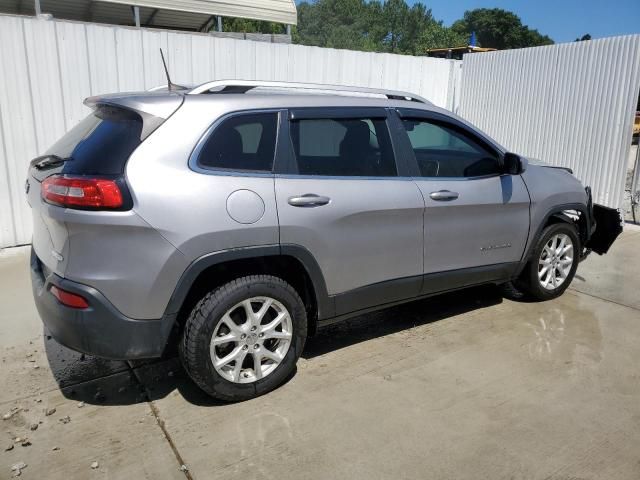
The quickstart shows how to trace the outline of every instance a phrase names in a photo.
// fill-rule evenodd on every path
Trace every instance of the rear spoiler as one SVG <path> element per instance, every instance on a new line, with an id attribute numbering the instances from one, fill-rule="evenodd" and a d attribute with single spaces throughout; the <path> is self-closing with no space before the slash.
<path id="1" fill-rule="evenodd" d="M 173 92 L 158 92 L 154 93 L 142 92 L 135 92 L 131 93 L 125 93 L 109 94 L 89 97 L 85 99 L 83 103 L 90 108 L 94 109 L 99 105 L 104 105 L 118 107 L 133 111 L 142 114 L 151 115 L 162 119 L 166 119 L 178 109 L 182 104 L 184 100 L 184 95 Z"/>

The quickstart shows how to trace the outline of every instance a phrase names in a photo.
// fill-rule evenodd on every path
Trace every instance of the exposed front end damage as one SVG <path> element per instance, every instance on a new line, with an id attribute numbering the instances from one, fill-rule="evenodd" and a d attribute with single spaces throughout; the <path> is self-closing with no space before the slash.
<path id="1" fill-rule="evenodd" d="M 596 204 L 593 207 L 593 215 L 595 223 L 595 227 L 591 236 L 585 246 L 590 250 L 601 255 L 606 254 L 623 229 L 621 216 L 618 210 Z"/>
<path id="2" fill-rule="evenodd" d="M 587 207 L 589 218 L 589 236 L 584 244 L 587 254 L 592 251 L 600 255 L 606 254 L 623 229 L 623 222 L 619 210 L 597 204 L 593 204 L 591 190 L 588 186 L 586 190 L 588 197 Z"/>
<path id="3" fill-rule="evenodd" d="M 582 246 L 579 258 L 580 262 L 587 258 L 590 253 L 594 252 L 600 255 L 606 254 L 623 229 L 622 224 L 622 219 L 618 210 L 597 204 L 593 204 L 592 199 L 592 195 L 590 187 L 586 187 L 585 191 L 587 195 L 586 210 L 565 210 L 553 215 L 556 219 L 575 224 L 580 236 Z"/>

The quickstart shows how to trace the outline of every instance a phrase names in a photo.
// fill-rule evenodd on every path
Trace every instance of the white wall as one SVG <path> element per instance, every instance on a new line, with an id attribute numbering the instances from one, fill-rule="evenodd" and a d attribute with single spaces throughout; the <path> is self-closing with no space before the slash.
<path id="1" fill-rule="evenodd" d="M 216 38 L 208 35 L 101 25 L 0 15 L 0 248 L 30 242 L 31 220 L 23 189 L 29 160 L 41 153 L 88 112 L 81 102 L 85 97 L 102 93 L 147 89 L 165 82 L 158 48 L 164 49 L 175 83 L 194 83 L 227 78 L 299 81 L 387 88 L 414 92 L 443 107 L 453 109 L 498 140 L 509 149 L 559 165 L 569 165 L 583 181 L 593 187 L 596 201 L 619 208 L 623 197 L 626 165 L 629 153 L 633 115 L 640 86 L 640 35 L 621 37 L 527 49 L 466 55 L 463 64 L 457 61 Z"/>
<path id="2" fill-rule="evenodd" d="M 216 79 L 247 79 L 280 80 L 377 87 L 409 91 L 420 95 L 443 107 L 452 108 L 456 97 L 453 91 L 459 71 L 458 61 L 267 43 L 213 37 L 208 35 L 101 25 L 64 21 L 49 21 L 26 17 L 0 15 L 0 248 L 30 242 L 31 220 L 23 189 L 29 160 L 46 150 L 55 140 L 87 114 L 88 110 L 81 102 L 85 97 L 102 93 L 148 89 L 166 82 L 159 54 L 160 47 L 165 51 L 173 82 L 191 84 Z"/>
<path id="3" fill-rule="evenodd" d="M 459 114 L 486 132 L 511 151 L 543 160 L 552 164 L 571 167 L 584 184 L 592 186 L 595 201 L 616 208 L 622 205 L 628 157 L 631 144 L 633 119 L 640 87 L 640 34 L 542 47 L 469 55 L 464 56 Z"/>

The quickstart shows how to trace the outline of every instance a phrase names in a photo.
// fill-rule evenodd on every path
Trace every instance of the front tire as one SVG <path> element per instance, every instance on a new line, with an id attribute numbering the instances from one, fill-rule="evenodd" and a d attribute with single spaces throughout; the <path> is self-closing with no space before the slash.
<path id="1" fill-rule="evenodd" d="M 236 279 L 210 292 L 195 306 L 186 322 L 180 346 L 180 357 L 187 373 L 200 388 L 213 397 L 225 401 L 242 401 L 264 394 L 278 387 L 293 373 L 297 361 L 303 349 L 307 334 L 307 322 L 305 306 L 294 288 L 280 278 L 266 275 L 255 275 Z"/>
<path id="2" fill-rule="evenodd" d="M 542 232 L 535 246 L 530 259 L 520 276 L 514 283 L 516 288 L 530 298 L 541 301 L 549 300 L 561 296 L 569 286 L 575 275 L 579 261 L 580 247 L 580 240 L 575 226 L 568 223 L 557 223 L 546 227 Z"/>

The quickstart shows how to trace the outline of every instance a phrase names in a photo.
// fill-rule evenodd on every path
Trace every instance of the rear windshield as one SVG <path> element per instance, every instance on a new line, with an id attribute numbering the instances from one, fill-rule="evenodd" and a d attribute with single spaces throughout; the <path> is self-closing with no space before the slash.
<path id="1" fill-rule="evenodd" d="M 100 175 L 118 175 L 123 173 L 126 162 L 131 154 L 141 143 L 143 139 L 143 119 L 139 114 L 125 109 L 107 106 L 100 106 L 54 144 L 45 154 L 50 155 L 57 155 L 67 160 L 60 173 L 67 174 Z"/>

